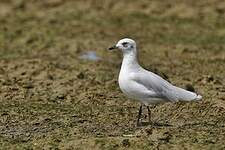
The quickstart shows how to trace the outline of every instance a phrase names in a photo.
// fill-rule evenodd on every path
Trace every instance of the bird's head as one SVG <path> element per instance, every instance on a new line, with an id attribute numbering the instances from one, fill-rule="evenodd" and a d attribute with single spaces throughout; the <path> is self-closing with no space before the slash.
<path id="1" fill-rule="evenodd" d="M 128 53 L 134 51 L 136 51 L 136 42 L 133 40 L 128 38 L 124 38 L 124 39 L 119 40 L 116 45 L 113 46 L 109 48 L 109 50 L 118 49 L 122 50 L 123 53 Z"/>

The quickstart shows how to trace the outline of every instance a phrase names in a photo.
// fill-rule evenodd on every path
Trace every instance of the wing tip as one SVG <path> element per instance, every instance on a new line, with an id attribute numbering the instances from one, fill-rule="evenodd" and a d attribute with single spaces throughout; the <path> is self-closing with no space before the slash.
<path id="1" fill-rule="evenodd" d="M 197 96 L 195 100 L 201 100 L 202 98 L 202 96 L 201 95 L 197 95 Z"/>

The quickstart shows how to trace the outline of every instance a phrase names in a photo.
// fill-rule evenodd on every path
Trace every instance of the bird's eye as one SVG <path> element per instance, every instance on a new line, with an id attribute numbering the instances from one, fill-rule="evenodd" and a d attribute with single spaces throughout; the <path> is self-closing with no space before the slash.
<path id="1" fill-rule="evenodd" d="M 128 42 L 124 42 L 121 44 L 125 47 L 129 46 L 128 45 Z"/>

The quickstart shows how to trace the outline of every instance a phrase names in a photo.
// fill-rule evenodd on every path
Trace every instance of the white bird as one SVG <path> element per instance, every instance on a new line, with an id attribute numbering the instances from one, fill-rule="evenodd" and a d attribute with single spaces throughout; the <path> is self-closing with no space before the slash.
<path id="1" fill-rule="evenodd" d="M 138 115 L 137 125 L 140 125 L 139 121 L 141 116 L 142 110 L 142 105 L 146 105 L 148 110 L 149 122 L 151 125 L 151 112 L 148 105 L 167 102 L 190 101 L 197 101 L 202 99 L 202 96 L 197 94 L 175 86 L 173 85 L 156 74 L 145 69 L 140 66 L 137 59 L 137 55 L 136 42 L 131 39 L 126 38 L 121 40 L 114 46 L 109 48 L 109 50 L 116 49 L 120 49 L 123 54 L 123 59 L 122 64 L 119 75 L 119 85 L 122 92 L 130 98 L 141 102 L 141 104 Z"/>

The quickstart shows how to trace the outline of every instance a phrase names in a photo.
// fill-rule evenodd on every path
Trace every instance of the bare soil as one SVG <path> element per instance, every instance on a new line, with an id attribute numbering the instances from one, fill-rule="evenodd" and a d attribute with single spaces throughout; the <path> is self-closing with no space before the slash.
<path id="1" fill-rule="evenodd" d="M 126 0 L 122 1 L 106 0 L 75 0 L 0 0 L 0 7 L 0 127 L 0 149 L 147 149 L 225 149 L 225 25 L 225 2 L 220 0 L 184 1 L 172 0 L 168 1 L 160 0 L 149 1 L 145 0 L 136 1 Z M 193 89 L 204 97 L 201 102 L 183 103 L 166 103 L 152 108 L 152 118 L 155 123 L 153 127 L 146 126 L 136 127 L 136 119 L 139 103 L 132 101 L 124 96 L 119 89 L 117 81 L 122 57 L 120 51 L 110 52 L 106 49 L 124 36 L 135 39 L 138 44 L 140 62 L 144 67 L 157 73 L 176 85 Z M 81 54 L 89 51 L 95 52 L 101 59 L 97 61 L 80 59 Z M 147 115 L 143 115 L 142 122 L 147 121 Z"/>

